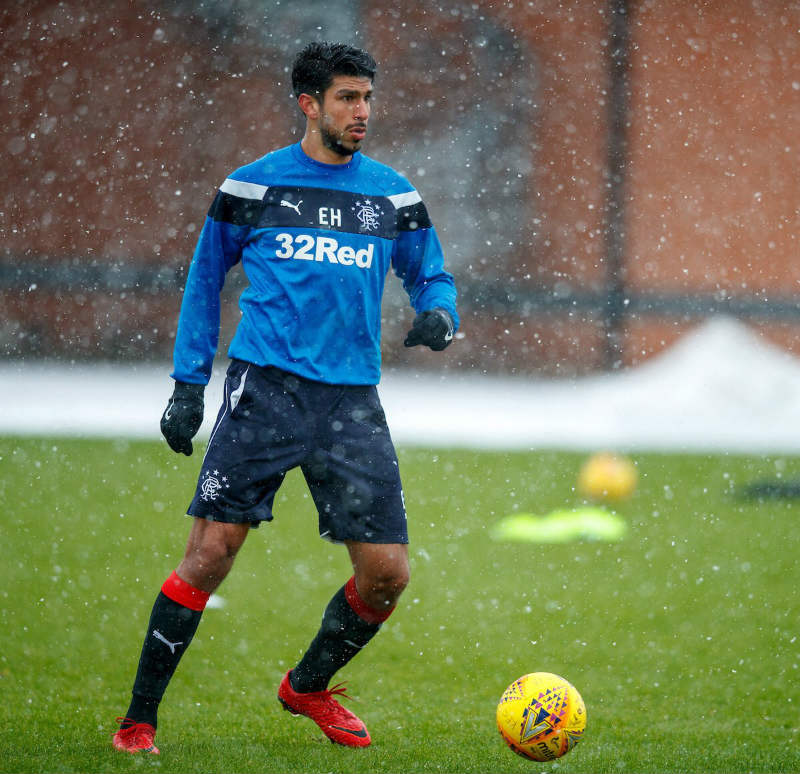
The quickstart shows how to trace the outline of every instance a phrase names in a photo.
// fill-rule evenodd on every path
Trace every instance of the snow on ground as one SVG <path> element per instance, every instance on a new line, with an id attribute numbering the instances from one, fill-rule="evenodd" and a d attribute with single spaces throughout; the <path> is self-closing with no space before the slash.
<path id="1" fill-rule="evenodd" d="M 679 340 L 675 345 L 638 367 L 617 373 L 562 381 L 449 374 L 386 373 L 379 389 L 395 443 L 504 449 L 532 448 L 758 452 L 800 453 L 800 359 L 766 343 L 748 327 L 730 318 L 712 318 Z M 172 388 L 168 366 L 97 365 L 68 367 L 42 363 L 11 362 L 0 365 L 0 434 L 159 438 L 159 419 Z M 222 372 L 215 373 L 207 392 L 207 411 L 200 437 L 207 437 L 222 396 Z"/>

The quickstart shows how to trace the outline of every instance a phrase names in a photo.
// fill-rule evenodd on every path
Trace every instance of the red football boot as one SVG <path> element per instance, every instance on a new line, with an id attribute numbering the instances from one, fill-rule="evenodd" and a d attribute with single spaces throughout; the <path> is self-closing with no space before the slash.
<path id="1" fill-rule="evenodd" d="M 372 742 L 365 725 L 356 715 L 345 708 L 334 698 L 335 695 L 347 698 L 343 684 L 339 684 L 330 689 L 317 692 L 299 693 L 292 688 L 287 671 L 279 687 L 278 698 L 286 710 L 296 716 L 303 715 L 313 720 L 331 741 L 342 745 L 356 747 L 366 747 Z"/>
<path id="2" fill-rule="evenodd" d="M 145 752 L 158 755 L 160 750 L 153 743 L 156 730 L 152 725 L 145 723 L 136 723 L 127 718 L 117 718 L 115 722 L 122 723 L 128 722 L 132 724 L 120 729 L 113 736 L 113 746 L 118 750 L 125 751 L 130 753 Z"/>

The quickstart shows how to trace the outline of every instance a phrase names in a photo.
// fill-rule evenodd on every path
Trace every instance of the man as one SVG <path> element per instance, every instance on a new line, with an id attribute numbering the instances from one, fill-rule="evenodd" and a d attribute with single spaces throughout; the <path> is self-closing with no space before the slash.
<path id="1" fill-rule="evenodd" d="M 183 560 L 163 585 L 153 607 L 128 710 L 112 740 L 118 750 L 159 753 L 154 744 L 158 704 L 197 627 L 208 598 L 228 574 L 250 528 L 271 520 L 274 497 L 288 469 L 301 467 L 318 511 L 320 536 L 347 546 L 354 572 L 328 603 L 319 631 L 298 664 L 283 677 L 277 696 L 286 710 L 311 718 L 333 742 L 358 748 L 371 744 L 363 722 L 338 702 L 342 688 L 327 689 L 331 677 L 370 641 L 391 613 L 409 578 L 406 518 L 397 460 L 376 389 L 380 374 L 380 315 L 385 276 L 391 267 L 400 278 L 417 313 L 404 345 L 445 349 L 458 325 L 453 277 L 444 270 L 441 246 L 419 195 L 401 175 L 359 153 L 370 118 L 375 63 L 370 54 L 343 44 L 313 43 L 297 55 L 292 72 L 293 89 L 307 124 L 303 140 L 239 169 L 221 185 L 208 214 L 189 270 L 180 315 L 174 354 L 174 392 L 161 419 L 161 429 L 172 450 L 189 455 L 203 415 L 203 395 L 218 342 L 220 293 L 227 271 L 240 261 L 250 284 L 240 298 L 242 317 L 232 342 L 223 399 L 188 512 L 194 519 Z"/>

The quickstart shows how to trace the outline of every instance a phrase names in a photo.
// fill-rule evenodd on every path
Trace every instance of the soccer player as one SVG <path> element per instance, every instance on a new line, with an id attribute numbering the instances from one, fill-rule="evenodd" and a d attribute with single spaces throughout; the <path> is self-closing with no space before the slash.
<path id="1" fill-rule="evenodd" d="M 188 456 L 203 417 L 204 395 L 218 341 L 221 291 L 227 271 L 240 261 L 250 284 L 240 297 L 241 319 L 231 344 L 224 394 L 188 512 L 194 517 L 183 559 L 162 586 L 152 610 L 127 711 L 112 742 L 118 750 L 153 753 L 159 703 L 183 653 L 190 644 L 208 599 L 227 575 L 250 529 L 273 519 L 273 501 L 287 471 L 300 466 L 318 511 L 320 536 L 347 547 L 354 571 L 325 608 L 320 629 L 296 666 L 284 675 L 277 697 L 286 710 L 312 719 L 333 742 L 358 748 L 371 744 L 364 722 L 338 702 L 342 688 L 328 688 L 332 676 L 369 643 L 392 612 L 409 579 L 406 515 L 397 460 L 375 385 L 379 382 L 381 300 L 389 267 L 402 281 L 416 314 L 404 345 L 424 345 L 438 351 L 448 346 L 458 325 L 453 277 L 444 268 L 441 246 L 419 194 L 400 174 L 360 153 L 368 129 L 376 64 L 368 53 L 344 44 L 311 43 L 296 56 L 292 73 L 293 90 L 307 125 L 302 140 L 236 170 L 219 188 L 202 229 L 186 281 L 174 350 L 174 389 L 160 424 L 170 448 Z"/>

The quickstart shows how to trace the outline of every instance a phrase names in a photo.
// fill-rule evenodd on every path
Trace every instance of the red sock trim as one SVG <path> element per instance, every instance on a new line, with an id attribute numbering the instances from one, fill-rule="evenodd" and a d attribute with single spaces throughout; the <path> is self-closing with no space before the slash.
<path id="1" fill-rule="evenodd" d="M 181 605 L 195 611 L 203 611 L 211 594 L 197 589 L 179 577 L 174 570 L 162 586 L 161 591 L 172 600 Z"/>
<path id="2" fill-rule="evenodd" d="M 371 607 L 364 602 L 357 590 L 354 576 L 352 576 L 345 585 L 345 594 L 347 602 L 358 616 L 368 623 L 373 624 L 379 624 L 384 622 L 391 614 L 395 608 L 392 607 L 382 611 Z"/>

